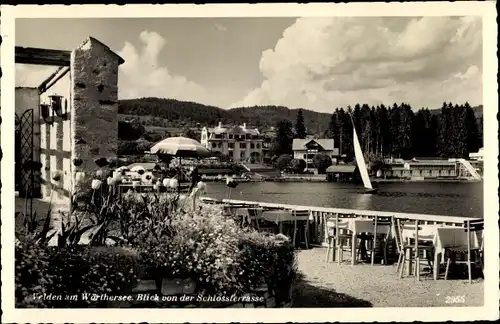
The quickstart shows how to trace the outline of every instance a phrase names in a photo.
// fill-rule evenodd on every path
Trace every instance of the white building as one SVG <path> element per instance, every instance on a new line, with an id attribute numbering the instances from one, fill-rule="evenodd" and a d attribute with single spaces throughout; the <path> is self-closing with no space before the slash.
<path id="1" fill-rule="evenodd" d="M 336 163 L 336 160 L 339 154 L 338 148 L 334 148 L 334 139 L 293 139 L 292 149 L 293 151 L 293 159 L 301 159 L 305 160 L 308 168 L 312 167 L 312 163 L 315 155 L 319 153 L 325 154 L 331 158 L 333 163 Z"/>
<path id="2" fill-rule="evenodd" d="M 469 153 L 469 157 L 472 161 L 473 160 L 483 161 L 484 157 L 484 148 L 480 148 L 478 151 L 478 152 Z"/>
<path id="3" fill-rule="evenodd" d="M 245 123 L 241 126 L 223 126 L 220 121 L 218 126 L 214 128 L 203 127 L 201 134 L 201 144 L 213 152 L 220 152 L 228 156 L 234 161 L 254 163 L 258 163 L 262 162 L 263 139 L 257 128 L 247 128 Z"/>

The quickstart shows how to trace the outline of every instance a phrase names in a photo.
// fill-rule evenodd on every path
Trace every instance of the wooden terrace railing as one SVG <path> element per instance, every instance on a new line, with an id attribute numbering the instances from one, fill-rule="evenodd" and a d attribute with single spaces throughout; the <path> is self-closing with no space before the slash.
<path id="1" fill-rule="evenodd" d="M 335 218 L 336 214 L 340 218 L 356 218 L 360 217 L 364 218 L 385 217 L 394 217 L 394 219 L 409 220 L 417 220 L 424 224 L 430 225 L 435 224 L 450 226 L 463 227 L 466 220 L 474 220 L 481 219 L 481 217 L 467 217 L 425 214 L 405 213 L 385 211 L 363 210 L 323 207 L 296 205 L 239 200 L 225 199 L 219 200 L 203 196 L 202 201 L 209 203 L 241 204 L 256 205 L 266 208 L 278 208 L 296 210 L 310 210 L 314 220 L 311 225 L 312 236 L 316 238 L 318 242 L 324 245 L 326 241 L 325 233 L 326 229 L 326 220 L 330 218 Z"/>

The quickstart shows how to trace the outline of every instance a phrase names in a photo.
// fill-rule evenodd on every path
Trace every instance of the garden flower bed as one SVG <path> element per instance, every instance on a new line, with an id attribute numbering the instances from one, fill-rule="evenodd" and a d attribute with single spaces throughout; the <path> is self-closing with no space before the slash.
<path id="1" fill-rule="evenodd" d="M 115 187 L 118 182 L 101 180 L 98 186 L 94 180 L 91 189 L 76 196 L 71 217 L 63 217 L 64 223 L 57 235 L 59 244 L 55 246 L 47 246 L 50 229 L 46 226 L 39 232 L 19 233 L 16 246 L 16 307 L 260 307 L 285 307 L 291 305 L 291 289 L 296 276 L 295 252 L 287 238 L 281 235 L 274 236 L 239 227 L 234 220 L 226 217 L 218 206 L 192 202 L 196 197 L 183 197 L 174 193 L 168 193 L 144 195 L 131 193 L 117 198 Z"/>

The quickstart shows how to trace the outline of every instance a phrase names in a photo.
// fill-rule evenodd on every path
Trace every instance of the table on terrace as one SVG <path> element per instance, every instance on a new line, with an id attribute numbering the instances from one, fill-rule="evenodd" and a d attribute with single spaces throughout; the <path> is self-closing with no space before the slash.
<path id="1" fill-rule="evenodd" d="M 352 240 L 351 245 L 352 253 L 351 264 L 354 265 L 357 263 L 356 257 L 357 243 L 357 238 L 358 234 L 364 233 L 369 234 L 375 234 L 374 221 L 373 219 L 355 218 L 348 219 L 339 219 L 338 224 L 338 230 L 346 230 L 350 231 L 352 236 Z M 390 231 L 390 226 L 386 225 L 377 225 L 377 234 L 388 234 Z M 331 219 L 327 221 L 327 226 L 331 228 L 336 228 L 336 219 Z"/>
<path id="2" fill-rule="evenodd" d="M 469 233 L 470 236 L 471 248 L 476 248 L 480 246 L 481 238 L 480 232 L 466 232 L 464 227 L 447 226 L 443 224 L 434 224 L 432 225 L 419 225 L 418 237 L 420 242 L 432 242 L 434 247 L 433 272 L 434 280 L 438 280 L 440 267 L 444 253 L 444 249 L 450 247 L 467 247 L 467 234 Z M 416 231 L 411 229 L 403 229 L 402 234 L 402 239 L 407 240 L 416 238 Z"/>

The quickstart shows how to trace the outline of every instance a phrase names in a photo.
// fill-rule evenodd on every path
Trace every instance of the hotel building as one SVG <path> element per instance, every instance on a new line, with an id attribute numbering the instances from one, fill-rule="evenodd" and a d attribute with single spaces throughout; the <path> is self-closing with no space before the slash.
<path id="1" fill-rule="evenodd" d="M 219 152 L 226 155 L 235 162 L 260 163 L 263 157 L 263 139 L 257 128 L 247 128 L 246 123 L 241 126 L 240 125 L 224 127 L 220 121 L 216 128 L 211 128 L 203 127 L 201 134 L 201 144 L 213 152 Z"/>

